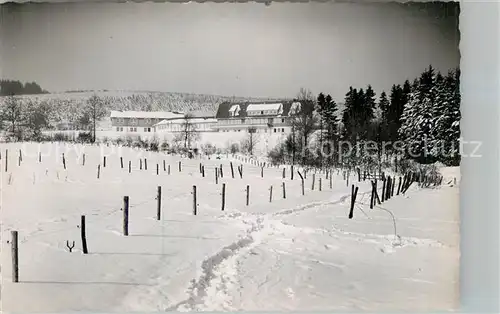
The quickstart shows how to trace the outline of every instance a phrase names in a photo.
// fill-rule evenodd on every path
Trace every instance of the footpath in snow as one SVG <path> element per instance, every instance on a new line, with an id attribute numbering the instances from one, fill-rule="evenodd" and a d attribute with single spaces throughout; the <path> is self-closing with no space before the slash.
<path id="1" fill-rule="evenodd" d="M 332 189 L 323 173 L 316 176 L 315 190 L 311 190 L 312 174 L 306 177 L 306 196 L 301 195 L 300 179 L 282 178 L 282 169 L 264 168 L 264 178 L 259 167 L 245 163 L 241 179 L 236 168 L 242 161 L 233 161 L 235 179 L 231 176 L 229 160 L 186 160 L 155 153 L 142 155 L 130 148 L 108 154 L 105 168 L 99 147 L 61 147 L 54 153 L 54 144 L 44 144 L 39 148 L 47 155 L 40 163 L 37 143 L 24 146 L 23 161 L 18 165 L 18 144 L 2 145 L 2 234 L 2 304 L 4 312 L 129 311 L 295 310 L 299 311 L 364 310 L 376 311 L 403 310 L 415 311 L 456 309 L 458 305 L 459 226 L 458 187 L 445 185 L 435 189 L 420 189 L 413 185 L 407 193 L 393 198 L 374 209 L 369 208 L 369 182 L 352 182 L 360 187 L 353 220 L 347 219 L 351 190 L 340 174 L 334 174 Z M 19 231 L 19 283 L 11 283 L 10 230 Z M 130 196 L 130 236 L 122 235 L 123 195 Z M 82 254 L 79 227 L 81 215 L 85 215 L 89 254 Z M 157 186 L 162 186 L 162 216 L 160 221 L 156 220 Z M 197 187 L 197 216 L 193 215 L 192 185 Z M 215 168 L 223 164 L 224 175 L 215 182 Z M 222 183 L 226 185 L 225 211 L 221 211 Z M 4 171 L 5 149 L 9 149 L 9 171 Z M 65 245 L 75 240 L 75 249 L 70 253 Z M 250 186 L 250 205 L 246 205 L 246 187 Z M 458 176 L 455 169 L 446 169 L 448 176 Z M 205 178 L 199 172 L 200 161 L 205 167 Z M 65 170 L 60 157 L 64 151 L 66 166 Z M 286 200 L 282 195 L 283 181 L 286 186 Z M 320 176 L 322 180 L 322 191 L 317 190 Z M 83 148 L 86 156 L 85 166 L 82 161 Z M 100 163 L 100 179 L 95 176 Z M 120 156 L 124 161 L 124 169 L 120 164 Z"/>

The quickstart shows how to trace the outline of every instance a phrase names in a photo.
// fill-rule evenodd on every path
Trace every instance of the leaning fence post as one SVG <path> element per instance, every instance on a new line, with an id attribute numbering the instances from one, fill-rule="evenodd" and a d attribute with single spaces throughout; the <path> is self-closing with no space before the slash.
<path id="1" fill-rule="evenodd" d="M 97 179 L 101 178 L 100 177 L 100 170 L 101 166 L 99 163 L 97 171 Z"/>
<path id="2" fill-rule="evenodd" d="M 129 198 L 128 196 L 124 196 L 123 201 L 123 234 L 124 236 L 128 236 L 128 231 L 129 213 Z"/>
<path id="3" fill-rule="evenodd" d="M 301 179 L 301 183 L 302 195 L 305 195 L 304 180 L 304 178 L 301 173 L 297 170 L 297 172 Z"/>
<path id="4" fill-rule="evenodd" d="M 234 180 L 235 175 L 234 177 L 234 172 L 233 163 L 231 162 L 230 161 L 230 165 L 232 177 Z"/>
<path id="5" fill-rule="evenodd" d="M 401 177 L 399 177 L 398 189 L 397 190 L 397 195 L 401 194 L 400 193 L 401 186 L 402 182 Z"/>
<path id="6" fill-rule="evenodd" d="M 312 178 L 312 185 L 311 190 L 314 190 L 315 186 L 315 173 L 313 173 Z"/>
<path id="7" fill-rule="evenodd" d="M 161 220 L 161 194 L 162 194 L 161 190 L 161 186 L 158 186 L 157 189 L 157 220 Z"/>
<path id="8" fill-rule="evenodd" d="M 193 192 L 192 190 L 193 198 L 193 215 L 197 215 L 197 198 L 196 189 L 196 185 L 193 185 Z"/>
<path id="9" fill-rule="evenodd" d="M 249 205 L 249 201 L 250 187 L 251 186 L 247 185 L 246 190 L 246 203 L 247 207 Z"/>
<path id="10" fill-rule="evenodd" d="M 286 191 L 285 182 L 282 182 L 283 195 L 283 199 L 286 199 Z"/>
<path id="11" fill-rule="evenodd" d="M 222 185 L 222 211 L 226 210 L 225 209 L 225 197 L 226 185 L 224 182 Z"/>
<path id="12" fill-rule="evenodd" d="M 351 206 L 349 215 L 349 219 L 352 219 L 353 217 L 353 215 L 354 207 L 357 195 L 358 189 L 357 185 L 356 188 L 352 184 L 352 191 Z"/>
<path id="13" fill-rule="evenodd" d="M 86 237 L 86 230 L 85 215 L 82 215 L 81 218 L 81 224 L 80 226 L 81 232 L 82 248 L 83 254 L 88 254 L 87 242 Z"/>
<path id="14" fill-rule="evenodd" d="M 12 281 L 15 282 L 19 282 L 18 252 L 18 231 L 11 231 L 11 235 L 12 239 L 11 238 L 12 244 L 12 248 L 11 246 L 12 251 L 11 256 L 12 254 Z"/>
<path id="15" fill-rule="evenodd" d="M 273 186 L 270 186 L 269 202 L 272 202 L 272 196 Z"/>

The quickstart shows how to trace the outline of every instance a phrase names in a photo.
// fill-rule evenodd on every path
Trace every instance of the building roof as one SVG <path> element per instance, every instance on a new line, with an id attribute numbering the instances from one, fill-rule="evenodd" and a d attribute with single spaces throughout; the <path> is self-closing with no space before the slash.
<path id="1" fill-rule="evenodd" d="M 273 110 L 278 110 L 281 108 L 282 104 L 283 103 L 274 103 L 272 104 L 249 104 L 247 107 L 247 112 L 250 111 L 254 111 Z"/>
<path id="2" fill-rule="evenodd" d="M 240 103 L 224 102 L 219 105 L 218 110 L 216 116 L 217 119 L 242 118 L 247 117 L 247 111 L 249 106 L 251 111 L 256 110 L 262 111 L 265 110 L 274 110 L 278 109 L 281 104 L 282 106 L 282 113 L 277 115 L 262 115 L 263 117 L 266 116 L 272 117 L 279 116 L 288 116 L 290 109 L 292 106 L 293 101 L 284 101 L 280 103 L 273 102 L 271 103 L 254 103 L 244 102 Z M 230 107 L 237 105 L 241 108 L 238 116 L 232 117 L 230 114 Z M 265 108 L 263 109 L 254 109 L 256 108 Z"/>
<path id="3" fill-rule="evenodd" d="M 147 111 L 111 111 L 110 118 L 142 118 L 165 119 L 170 119 L 183 118 L 185 114 L 178 112 L 169 112 Z"/>

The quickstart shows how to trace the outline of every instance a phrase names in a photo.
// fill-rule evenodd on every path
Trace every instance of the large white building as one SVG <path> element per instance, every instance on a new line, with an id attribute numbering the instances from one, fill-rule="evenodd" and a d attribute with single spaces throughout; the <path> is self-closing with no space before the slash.
<path id="1" fill-rule="evenodd" d="M 119 137 L 125 137 L 129 136 L 134 137 L 140 136 L 147 137 L 153 136 L 154 132 L 154 125 L 162 121 L 167 120 L 183 119 L 185 114 L 178 112 L 159 112 L 137 111 L 111 111 L 110 118 L 113 132 Z"/>

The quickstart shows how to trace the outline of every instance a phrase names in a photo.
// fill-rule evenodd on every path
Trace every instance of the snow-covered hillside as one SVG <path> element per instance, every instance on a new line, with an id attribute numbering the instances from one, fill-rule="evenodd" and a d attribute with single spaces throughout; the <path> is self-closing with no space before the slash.
<path id="1" fill-rule="evenodd" d="M 321 173 L 315 174 L 315 187 L 312 191 L 312 172 L 306 176 L 304 197 L 298 175 L 292 181 L 287 170 L 284 180 L 281 168 L 264 168 L 263 178 L 260 167 L 243 163 L 243 178 L 239 177 L 236 167 L 242 164 L 241 160 L 192 160 L 123 148 L 54 144 L 1 144 L 1 178 L 2 306 L 5 313 L 23 312 L 116 311 L 202 311 L 221 310 L 370 311 L 432 311 L 458 309 L 459 228 L 458 188 L 453 179 L 459 184 L 458 168 L 446 168 L 444 184 L 436 189 L 420 189 L 414 184 L 405 195 L 398 195 L 373 209 L 369 208 L 369 182 L 360 182 L 352 175 L 348 185 L 335 170 L 332 183 Z M 12 283 L 10 240 L 12 229 L 19 232 L 19 283 Z M 123 196 L 130 196 L 129 237 L 122 234 Z M 360 186 L 353 219 L 348 219 L 351 193 L 351 183 Z M 86 215 L 86 230 L 89 254 L 82 254 L 80 215 Z M 162 186 L 161 220 L 157 221 L 157 186 Z M 193 184 L 197 192 L 197 216 L 193 215 Z M 223 177 L 215 183 L 215 167 L 223 166 Z M 223 182 L 226 187 L 225 211 L 221 211 Z M 65 241 L 76 242 L 72 253 L 67 250 Z M 250 188 L 250 205 L 246 205 L 246 186 Z M 205 166 L 205 178 L 200 173 L 200 162 Z M 235 178 L 231 176 L 230 161 L 234 164 Z M 8 148 L 8 172 L 4 171 Z M 19 149 L 22 149 L 22 160 L 19 166 Z M 66 166 L 65 170 L 61 159 L 64 152 Z M 107 155 L 105 168 L 102 154 Z M 100 164 L 100 179 L 96 175 Z M 120 156 L 125 164 L 121 169 Z M 283 181 L 286 193 L 283 199 Z"/>
<path id="2" fill-rule="evenodd" d="M 79 118 L 83 107 L 87 101 L 91 96 L 96 95 L 100 98 L 107 110 L 165 111 L 171 111 L 190 112 L 194 111 L 201 112 L 206 112 L 215 115 L 219 104 L 224 101 L 242 101 L 247 100 L 262 101 L 267 99 L 250 98 L 210 95 L 164 92 L 130 91 L 93 91 L 89 92 L 79 92 L 59 93 L 28 95 L 15 96 L 22 103 L 32 102 L 35 105 L 42 103 L 48 104 L 50 111 L 50 117 L 52 124 L 63 121 L 68 122 L 74 122 Z M 7 98 L 5 97 L 0 97 L 0 107 Z"/>

